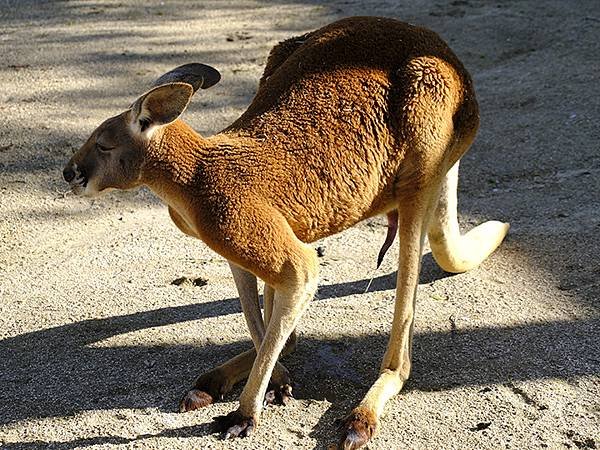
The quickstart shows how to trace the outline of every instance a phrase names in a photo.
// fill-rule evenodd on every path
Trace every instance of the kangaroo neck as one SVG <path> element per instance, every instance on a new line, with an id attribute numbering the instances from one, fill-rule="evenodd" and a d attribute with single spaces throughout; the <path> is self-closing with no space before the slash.
<path id="1" fill-rule="evenodd" d="M 192 189 L 192 186 L 202 182 L 202 178 L 210 153 L 210 142 L 197 133 L 189 126 L 180 120 L 176 121 L 157 131 L 148 146 L 142 171 L 142 184 L 147 186 L 166 203 L 171 206 L 176 202 L 174 197 L 179 199 Z"/>

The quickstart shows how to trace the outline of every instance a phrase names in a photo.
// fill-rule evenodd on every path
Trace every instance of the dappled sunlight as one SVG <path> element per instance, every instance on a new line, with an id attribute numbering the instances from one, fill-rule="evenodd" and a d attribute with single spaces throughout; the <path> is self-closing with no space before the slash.
<path id="1" fill-rule="evenodd" d="M 561 2 L 428 2 L 423 0 L 366 2 L 299 0 L 223 2 L 35 1 L 8 2 L 0 15 L 3 60 L 0 66 L 0 355 L 0 447 L 16 449 L 131 446 L 243 447 L 244 443 L 220 443 L 212 430 L 212 417 L 233 410 L 242 387 L 238 386 L 222 402 L 189 414 L 175 414 L 178 399 L 197 376 L 252 346 L 227 263 L 201 242 L 181 234 L 170 220 L 166 207 L 147 189 L 110 193 L 91 200 L 72 196 L 61 174 L 64 165 L 100 122 L 125 110 L 161 73 L 186 62 L 202 62 L 220 69 L 222 82 L 195 96 L 183 118 L 202 135 L 212 135 L 232 123 L 251 102 L 269 51 L 275 43 L 348 15 L 388 15 L 435 29 L 449 42 L 474 77 L 482 117 L 478 138 L 460 165 L 459 208 L 462 231 L 490 219 L 511 222 L 511 230 L 501 247 L 477 269 L 457 276 L 440 270 L 427 249 L 422 266 L 416 313 L 413 374 L 402 394 L 390 401 L 373 447 L 446 448 L 538 447 L 541 443 L 582 447 L 598 429 L 597 404 L 600 369 L 600 280 L 597 96 L 589 95 L 594 78 L 598 7 L 580 2 L 567 10 Z M 313 244 L 320 247 L 320 287 L 300 326 L 298 349 L 284 360 L 293 377 L 297 400 L 285 408 L 267 408 L 254 445 L 325 448 L 336 434 L 334 421 L 348 413 L 376 378 L 389 333 L 394 307 L 398 241 L 391 247 L 379 271 L 375 269 L 377 253 L 385 237 L 385 219 L 375 217 L 347 231 Z M 203 279 L 203 283 L 176 284 L 182 277 Z"/>

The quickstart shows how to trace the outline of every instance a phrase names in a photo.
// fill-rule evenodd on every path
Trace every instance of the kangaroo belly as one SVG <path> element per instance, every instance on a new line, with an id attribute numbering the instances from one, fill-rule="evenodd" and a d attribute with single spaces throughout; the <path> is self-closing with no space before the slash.
<path id="1" fill-rule="evenodd" d="M 344 230 L 369 217 L 383 213 L 395 208 L 393 173 L 385 171 L 385 165 L 380 164 L 371 166 L 365 162 L 359 176 L 356 172 L 362 161 L 352 160 L 334 165 L 330 165 L 314 170 L 304 170 L 302 177 L 296 177 L 286 188 L 287 193 L 274 199 L 277 208 L 284 216 L 299 239 L 305 242 L 311 242 Z"/>

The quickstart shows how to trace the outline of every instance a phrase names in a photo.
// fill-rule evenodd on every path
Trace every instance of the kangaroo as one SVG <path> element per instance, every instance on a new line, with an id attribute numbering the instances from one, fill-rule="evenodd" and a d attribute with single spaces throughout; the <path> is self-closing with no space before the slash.
<path id="1" fill-rule="evenodd" d="M 124 112 L 103 122 L 64 168 L 63 175 L 75 193 L 91 197 L 109 189 L 129 189 L 145 184 L 168 205 L 169 215 L 182 232 L 199 239 L 228 260 L 254 347 L 200 376 L 179 402 L 181 412 L 202 408 L 220 399 L 235 384 L 247 378 L 237 410 L 216 419 L 225 438 L 246 437 L 258 426 L 263 402 L 286 404 L 292 396 L 290 373 L 277 359 L 296 348 L 295 328 L 317 289 L 318 269 L 317 255 L 310 243 L 348 228 L 367 218 L 387 213 L 390 226 L 383 254 L 397 233 L 400 241 L 395 308 L 390 336 L 377 380 L 340 426 L 339 448 L 354 449 L 366 444 L 376 432 L 386 401 L 399 392 L 411 372 L 411 350 L 416 291 L 425 236 L 428 236 L 434 258 L 445 271 L 459 273 L 476 267 L 499 246 L 510 225 L 496 221 L 485 222 L 461 236 L 457 219 L 457 185 L 459 161 L 474 140 L 480 119 L 471 77 L 449 47 L 432 31 L 391 19 L 368 17 L 347 18 L 301 36 L 286 40 L 272 48 L 254 100 L 238 120 L 213 137 L 202 137 L 179 118 L 196 90 L 209 88 L 221 79 L 218 70 L 200 63 L 182 65 L 162 76 Z M 257 277 L 264 281 L 264 316 L 259 303 Z"/>

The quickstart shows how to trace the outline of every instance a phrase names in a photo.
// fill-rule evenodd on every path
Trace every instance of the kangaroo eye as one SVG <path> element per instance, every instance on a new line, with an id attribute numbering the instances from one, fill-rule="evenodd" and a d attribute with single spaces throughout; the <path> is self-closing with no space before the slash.
<path id="1" fill-rule="evenodd" d="M 96 145 L 97 149 L 101 152 L 110 152 L 113 148 L 114 147 L 109 147 L 102 145 L 98 143 L 96 143 Z"/>

